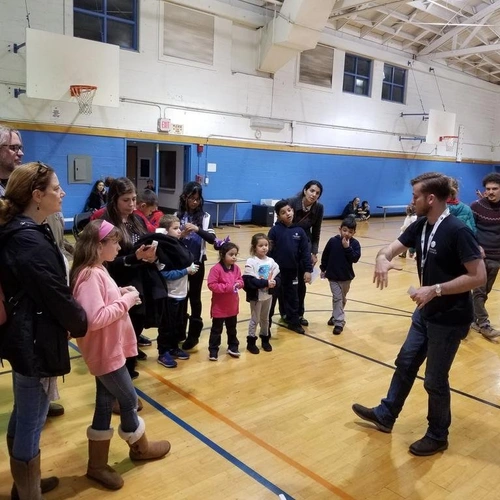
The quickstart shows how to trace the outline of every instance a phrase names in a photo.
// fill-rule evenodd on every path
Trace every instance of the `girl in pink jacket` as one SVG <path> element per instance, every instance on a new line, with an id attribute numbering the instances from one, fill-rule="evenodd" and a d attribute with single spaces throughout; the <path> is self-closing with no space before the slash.
<path id="1" fill-rule="evenodd" d="M 137 355 L 137 342 L 133 327 L 128 313 L 129 309 L 140 302 L 138 291 L 132 286 L 119 288 L 106 269 L 103 263 L 113 261 L 120 250 L 120 231 L 106 220 L 95 220 L 86 226 L 76 243 L 73 265 L 70 275 L 70 282 L 75 297 L 86 312 L 88 320 L 88 330 L 83 342 L 77 341 L 78 345 L 91 374 L 96 377 L 96 402 L 92 424 L 87 430 L 89 454 L 87 477 L 95 480 L 111 490 L 123 487 L 123 478 L 108 465 L 109 445 L 114 430 L 111 426 L 112 404 L 117 398 L 120 408 L 120 419 L 119 434 L 130 446 L 130 458 L 134 460 L 144 460 L 162 458 L 170 449 L 169 441 L 147 442 L 144 422 L 137 414 L 137 396 L 125 364 L 126 358 Z"/>
<path id="2" fill-rule="evenodd" d="M 217 361 L 223 327 L 225 322 L 228 338 L 228 346 L 227 353 L 231 356 L 236 358 L 240 356 L 236 327 L 237 321 L 237 315 L 239 311 L 239 298 L 238 293 L 239 289 L 243 288 L 243 281 L 240 269 L 236 264 L 239 247 L 231 241 L 223 244 L 219 251 L 220 261 L 210 271 L 207 280 L 208 287 L 212 292 L 211 312 L 212 322 L 212 326 L 209 339 L 209 359 L 212 361 Z"/>

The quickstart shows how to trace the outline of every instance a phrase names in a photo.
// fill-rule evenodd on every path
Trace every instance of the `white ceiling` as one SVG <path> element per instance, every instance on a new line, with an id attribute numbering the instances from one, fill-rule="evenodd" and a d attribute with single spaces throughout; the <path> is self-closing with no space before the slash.
<path id="1" fill-rule="evenodd" d="M 375 0 L 366 2 L 361 0 L 336 0 L 324 31 L 345 33 L 360 39 L 402 51 L 419 61 L 438 61 L 450 67 L 489 82 L 500 85 L 500 0 L 419 0 L 415 1 L 399 0 Z M 280 11 L 283 0 L 240 0 L 246 7 Z"/>

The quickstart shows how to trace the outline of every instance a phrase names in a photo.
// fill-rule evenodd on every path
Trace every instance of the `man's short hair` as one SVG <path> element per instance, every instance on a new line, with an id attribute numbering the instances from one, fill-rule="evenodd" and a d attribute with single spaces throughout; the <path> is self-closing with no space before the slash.
<path id="1" fill-rule="evenodd" d="M 340 227 L 345 227 L 347 228 L 355 231 L 357 226 L 357 224 L 354 216 L 348 216 L 342 220 Z"/>
<path id="2" fill-rule="evenodd" d="M 420 184 L 422 193 L 435 195 L 438 200 L 446 200 L 450 197 L 451 191 L 449 177 L 443 174 L 435 172 L 429 172 L 422 174 L 411 180 L 411 185 Z"/>
<path id="3" fill-rule="evenodd" d="M 281 199 L 276 203 L 274 207 L 275 211 L 276 214 L 279 215 L 282 208 L 286 207 L 287 206 L 291 206 L 289 201 L 285 199 Z"/>
<path id="4" fill-rule="evenodd" d="M 137 194 L 137 201 L 140 203 L 144 203 L 148 206 L 157 206 L 159 202 L 158 203 L 158 198 L 155 192 L 149 189 L 145 189 L 144 191 Z"/>
<path id="5" fill-rule="evenodd" d="M 499 185 L 500 185 L 500 174 L 495 172 L 491 172 L 484 177 L 482 181 L 483 187 L 486 187 L 486 184 L 491 183 L 495 183 Z"/>

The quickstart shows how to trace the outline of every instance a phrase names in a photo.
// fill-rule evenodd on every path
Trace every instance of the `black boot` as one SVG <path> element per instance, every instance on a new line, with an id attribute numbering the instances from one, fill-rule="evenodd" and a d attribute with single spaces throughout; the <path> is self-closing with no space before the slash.
<path id="1" fill-rule="evenodd" d="M 189 350 L 194 348 L 199 342 L 199 338 L 201 334 L 203 327 L 203 322 L 201 318 L 197 318 L 189 317 L 189 327 L 186 339 L 182 345 L 182 350 Z"/>
<path id="2" fill-rule="evenodd" d="M 260 351 L 256 344 L 257 337 L 247 336 L 247 350 L 253 354 L 259 354 Z"/>
<path id="3" fill-rule="evenodd" d="M 268 336 L 260 335 L 261 341 L 262 349 L 267 352 L 271 352 L 272 351 L 272 347 L 269 341 L 270 341 L 270 335 Z"/>

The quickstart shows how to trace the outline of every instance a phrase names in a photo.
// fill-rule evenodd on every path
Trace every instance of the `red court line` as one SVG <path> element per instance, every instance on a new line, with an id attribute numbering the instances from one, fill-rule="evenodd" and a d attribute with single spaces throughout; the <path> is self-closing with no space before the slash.
<path id="1" fill-rule="evenodd" d="M 143 368 L 140 370 L 147 373 L 172 390 L 193 403 L 214 417 L 220 420 L 244 436 L 265 449 L 282 460 L 289 465 L 296 469 L 339 497 L 345 500 L 356 500 L 344 491 L 282 452 L 256 436 L 234 422 L 208 405 L 204 403 L 192 395 L 148 368 Z"/>

